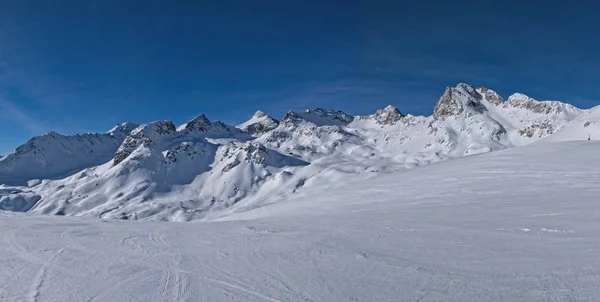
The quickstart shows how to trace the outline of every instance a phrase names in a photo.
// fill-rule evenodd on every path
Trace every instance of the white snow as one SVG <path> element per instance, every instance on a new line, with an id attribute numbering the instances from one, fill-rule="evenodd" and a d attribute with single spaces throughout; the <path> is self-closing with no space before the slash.
<path id="1" fill-rule="evenodd" d="M 19 147 L 12 153 L 0 158 L 0 184 L 16 184 L 21 185 L 31 179 L 38 178 L 50 178 L 59 179 L 86 168 L 104 163 L 110 159 L 128 134 L 136 125 L 129 123 L 124 123 L 115 127 L 105 134 L 85 134 L 69 136 L 61 135 L 55 132 L 50 132 L 44 135 L 33 138 Z"/>
<path id="2" fill-rule="evenodd" d="M 321 108 L 289 112 L 279 121 L 259 111 L 247 122 L 236 127 L 211 121 L 203 114 L 178 127 L 168 120 L 139 125 L 121 124 L 105 134 L 65 136 L 53 132 L 32 139 L 0 161 L 0 301 L 458 301 L 599 301 L 600 272 L 600 208 L 597 204 L 600 154 L 600 106 L 585 111 L 558 101 L 538 101 L 522 94 L 514 94 L 504 101 L 495 91 L 463 84 L 446 88 L 431 116 L 406 115 L 391 105 L 371 115 L 353 117 L 343 112 Z"/>
<path id="3" fill-rule="evenodd" d="M 553 135 L 543 139 L 545 141 L 563 141 L 586 140 L 588 139 L 593 140 L 600 140 L 600 106 L 598 106 L 584 112 L 584 113 L 580 115 L 571 122 L 567 124 Z"/>
<path id="4" fill-rule="evenodd" d="M 371 115 L 353 117 L 343 112 L 321 108 L 288 112 L 279 122 L 261 111 L 256 112 L 249 121 L 236 127 L 209 120 L 205 115 L 201 115 L 178 127 L 170 121 L 157 121 L 140 125 L 122 124 L 105 134 L 65 136 L 54 133 L 33 139 L 0 161 L 0 184 L 5 184 L 6 190 L 0 190 L 0 209 L 24 211 L 33 213 L 125 219 L 182 221 L 207 219 L 231 211 L 241 211 L 289 199 L 305 191 L 315 191 L 449 159 L 531 144 L 540 140 L 586 139 L 595 128 L 596 109 L 582 110 L 561 102 L 540 102 L 521 94 L 514 94 L 505 102 L 493 90 L 462 84 L 445 89 L 431 117 L 405 115 L 397 108 L 389 106 Z"/>
<path id="5" fill-rule="evenodd" d="M 171 223 L 107 220 L 8 213 L 0 214 L 0 300 L 9 301 L 598 301 L 600 273 L 600 208 L 597 204 L 600 154 L 600 142 L 573 142 L 541 143 L 431 164 L 417 169 L 399 171 L 366 180 L 348 181 L 336 189 L 301 191 L 286 200 L 237 213 L 226 213 L 207 222 Z"/>
<path id="6" fill-rule="evenodd" d="M 253 135 L 259 135 L 265 133 L 274 129 L 279 125 L 279 122 L 271 117 L 265 113 L 259 110 L 251 118 L 251 119 L 237 126 L 240 129 L 249 133 Z"/>

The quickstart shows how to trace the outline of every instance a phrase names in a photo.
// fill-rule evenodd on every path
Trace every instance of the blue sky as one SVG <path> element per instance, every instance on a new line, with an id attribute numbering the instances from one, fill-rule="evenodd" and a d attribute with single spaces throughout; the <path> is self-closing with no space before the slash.
<path id="1" fill-rule="evenodd" d="M 597 36 L 599 4 L 593 1 L 451 1 L 343 1 L 258 0 L 254 1 L 79 1 L 63 0 L 53 1 L 5 0 L 0 3 L 0 154 L 5 154 L 30 137 L 52 130 L 62 133 L 105 132 L 117 123 L 128 121 L 140 122 L 168 119 L 181 123 L 200 113 L 206 113 L 212 119 L 233 123 L 243 122 L 258 108 L 278 118 L 288 110 L 321 107 L 341 109 L 353 114 L 369 113 L 388 104 L 397 105 L 403 112 L 428 115 L 445 87 L 461 82 L 493 88 L 505 96 L 518 91 L 539 99 L 561 99 L 585 108 L 596 105 L 600 99 L 600 40 Z"/>

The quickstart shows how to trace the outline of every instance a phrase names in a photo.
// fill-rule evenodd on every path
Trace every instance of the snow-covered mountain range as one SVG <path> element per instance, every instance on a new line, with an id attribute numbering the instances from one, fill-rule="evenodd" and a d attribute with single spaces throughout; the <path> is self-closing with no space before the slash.
<path id="1" fill-rule="evenodd" d="M 279 121 L 258 110 L 246 123 L 236 126 L 210 120 L 203 114 L 178 127 L 169 121 L 159 121 L 138 125 L 127 123 L 119 125 L 105 134 L 91 134 L 64 136 L 53 132 L 33 138 L 0 161 L 0 209 L 46 214 L 127 219 L 184 221 L 214 217 L 287 199 L 290 195 L 339 186 L 351 180 L 375 177 L 380 174 L 453 158 L 520 146 L 540 141 L 599 139 L 600 108 L 583 110 L 559 101 L 538 101 L 522 94 L 513 94 L 505 100 L 491 89 L 475 87 L 463 83 L 445 90 L 430 116 L 416 116 L 402 113 L 398 108 L 388 106 L 371 115 L 352 116 L 340 111 L 317 108 L 300 112 L 291 110 Z"/>

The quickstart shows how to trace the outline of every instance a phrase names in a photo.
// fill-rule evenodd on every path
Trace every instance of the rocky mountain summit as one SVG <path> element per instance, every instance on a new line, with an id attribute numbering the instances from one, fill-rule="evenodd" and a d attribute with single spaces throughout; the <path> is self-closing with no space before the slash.
<path id="1" fill-rule="evenodd" d="M 390 105 L 382 109 L 377 110 L 375 114 L 371 115 L 361 116 L 358 118 L 363 119 L 371 119 L 375 120 L 377 124 L 384 125 L 393 125 L 406 116 L 401 113 L 399 109 L 394 106 Z"/>
<path id="2" fill-rule="evenodd" d="M 242 124 L 238 126 L 239 129 L 252 135 L 258 135 L 263 134 L 272 130 L 279 126 L 279 121 L 275 119 L 263 112 L 259 110 L 251 118 L 251 119 Z"/>

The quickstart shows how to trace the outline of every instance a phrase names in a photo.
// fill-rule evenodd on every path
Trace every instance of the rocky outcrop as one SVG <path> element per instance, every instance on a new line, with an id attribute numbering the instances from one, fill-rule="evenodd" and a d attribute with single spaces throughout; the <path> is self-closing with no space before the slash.
<path id="1" fill-rule="evenodd" d="M 377 110 L 377 111 L 372 117 L 378 124 L 385 125 L 391 125 L 395 124 L 403 118 L 405 117 L 405 115 L 401 113 L 399 109 L 391 105 L 389 105 L 383 109 Z"/>
<path id="2" fill-rule="evenodd" d="M 174 148 L 168 150 L 165 156 L 165 161 L 168 163 L 173 163 L 177 162 L 177 159 L 180 154 L 186 155 L 191 158 L 197 154 L 198 154 L 197 150 L 194 150 L 194 146 L 192 143 L 188 142 L 184 142 Z"/>
<path id="3" fill-rule="evenodd" d="M 108 133 L 109 134 L 113 136 L 122 140 L 126 138 L 126 136 L 139 126 L 138 124 L 133 123 L 129 122 L 125 122 L 117 125 L 111 129 Z"/>
<path id="4" fill-rule="evenodd" d="M 477 92 L 481 94 L 485 100 L 494 105 L 500 105 L 504 103 L 504 99 L 498 94 L 494 91 L 488 88 L 484 87 L 477 88 Z"/>
<path id="5" fill-rule="evenodd" d="M 535 121 L 518 129 L 518 132 L 521 136 L 529 138 L 541 138 L 553 134 L 557 130 L 553 122 L 549 120 L 538 120 L 540 121 Z"/>
<path id="6" fill-rule="evenodd" d="M 211 122 L 206 116 L 207 115 L 201 114 L 203 115 L 198 116 L 176 129 L 180 132 L 197 133 L 217 133 L 230 132 L 232 131 L 231 127 L 220 121 L 215 122 Z"/>
<path id="7" fill-rule="evenodd" d="M 303 112 L 296 112 L 292 111 L 287 113 L 277 128 L 267 133 L 259 138 L 258 142 L 264 143 L 267 147 L 285 149 L 285 153 L 292 154 L 310 154 L 314 155 L 331 153 L 337 147 L 354 136 L 347 132 L 345 127 L 355 119 L 341 111 L 328 110 L 317 108 L 318 109 L 307 110 Z"/>
<path id="8" fill-rule="evenodd" d="M 259 110 L 254 114 L 250 120 L 238 126 L 238 128 L 247 133 L 251 135 L 260 135 L 270 131 L 278 127 L 279 121 L 271 117 L 265 113 Z"/>
<path id="9" fill-rule="evenodd" d="M 481 113 L 487 110 L 483 104 L 481 104 L 482 95 L 477 92 L 473 87 L 467 84 L 461 83 L 454 88 L 448 86 L 440 98 L 434 109 L 433 117 L 436 119 L 442 119 L 451 116 L 457 116 L 466 113 L 467 115 L 471 115 L 475 113 Z"/>
<path id="10" fill-rule="evenodd" d="M 295 166 L 308 164 L 308 163 L 295 158 L 283 155 L 276 151 L 268 148 L 263 144 L 255 142 L 248 142 L 240 147 L 235 147 L 227 150 L 224 154 L 224 159 L 230 161 L 223 167 L 222 172 L 227 172 L 243 163 L 256 166 L 265 167 L 269 166 L 274 167 Z"/>
<path id="11" fill-rule="evenodd" d="M 125 139 L 114 156 L 113 164 L 117 165 L 127 158 L 134 151 L 140 146 L 143 146 L 147 148 L 152 148 L 156 141 L 166 136 L 174 136 L 178 132 L 172 121 L 158 121 L 153 123 L 144 124 L 134 129 Z"/>
<path id="12" fill-rule="evenodd" d="M 265 165 L 267 157 L 267 148 L 263 145 L 259 143 L 246 143 L 242 148 L 244 155 L 244 159 L 245 161 L 259 165 Z"/>
<path id="13" fill-rule="evenodd" d="M 314 124 L 317 126 L 343 126 L 347 125 L 353 121 L 354 117 L 342 111 L 319 108 L 315 109 L 307 109 L 306 111 L 302 112 L 291 111 L 287 113 L 281 121 L 282 124 L 289 125 L 295 124 L 301 122 L 309 122 Z"/>
<path id="14" fill-rule="evenodd" d="M 363 120 L 371 120 L 378 124 L 383 126 L 390 125 L 394 125 L 398 122 L 405 118 L 405 115 L 401 113 L 399 109 L 394 106 L 390 105 L 382 109 L 377 110 L 375 114 L 359 116 L 358 119 Z"/>

